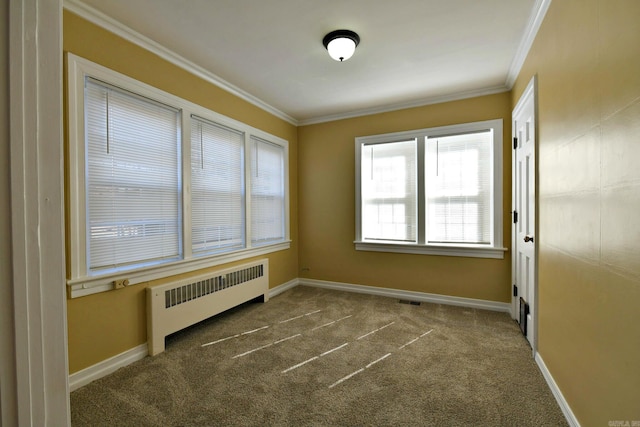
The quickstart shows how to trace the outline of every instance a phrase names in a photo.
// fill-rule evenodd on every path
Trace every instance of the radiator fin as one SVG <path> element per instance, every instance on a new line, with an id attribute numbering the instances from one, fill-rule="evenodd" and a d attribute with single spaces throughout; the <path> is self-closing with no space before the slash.
<path id="1" fill-rule="evenodd" d="M 227 273 L 227 274 L 215 276 L 195 282 L 176 287 L 165 291 L 165 308 L 170 308 L 189 301 L 200 298 L 205 296 L 264 276 L 264 267 L 262 264 L 253 266 L 240 270 Z"/>

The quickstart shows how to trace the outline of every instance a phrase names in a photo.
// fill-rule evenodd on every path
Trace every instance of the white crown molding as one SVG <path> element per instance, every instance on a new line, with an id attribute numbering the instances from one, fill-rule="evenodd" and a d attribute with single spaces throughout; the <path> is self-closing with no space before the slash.
<path id="1" fill-rule="evenodd" d="M 325 115 L 299 120 L 281 111 L 205 69 L 199 66 L 143 35 L 137 32 L 79 0 L 64 0 L 64 8 L 101 27 L 157 55 L 171 63 L 184 69 L 212 84 L 234 95 L 295 126 L 301 126 L 328 122 L 377 114 L 471 98 L 505 92 L 511 90 L 531 47 L 550 4 L 552 0 L 536 0 L 534 7 L 515 55 L 510 66 L 505 84 L 501 85 L 444 95 L 424 98 L 417 100 L 354 110 L 343 113 Z"/>
<path id="2" fill-rule="evenodd" d="M 550 5 L 552 0 L 536 0 L 531 14 L 518 48 L 509 68 L 505 85 L 510 90 L 511 90 L 529 52 Z"/>
<path id="3" fill-rule="evenodd" d="M 350 111 L 350 112 L 313 117 L 313 118 L 299 120 L 297 125 L 301 126 L 328 122 L 351 118 L 366 116 L 394 111 L 454 101 L 506 92 L 511 89 L 503 85 L 489 87 L 445 95 L 429 97 L 418 100 L 374 107 Z"/>
<path id="4" fill-rule="evenodd" d="M 505 84 L 501 85 L 445 95 L 424 98 L 419 100 L 356 110 L 344 113 L 320 116 L 299 120 L 297 125 L 302 126 L 322 123 L 400 110 L 460 100 L 488 95 L 510 91 L 522 67 L 544 18 L 552 0 L 536 0 L 518 48 L 510 66 Z"/>
<path id="5" fill-rule="evenodd" d="M 226 91 L 293 125 L 298 125 L 298 121 L 294 118 L 214 74 L 200 66 L 188 60 L 147 37 L 139 33 L 79 0 L 64 0 L 63 5 L 65 9 L 115 34 L 120 37 L 157 55 L 165 60 Z"/>
<path id="6" fill-rule="evenodd" d="M 297 125 L 301 126 L 328 122 L 351 118 L 359 117 L 417 107 L 443 103 L 510 91 L 522 67 L 544 18 L 552 0 L 536 0 L 515 55 L 510 65 L 505 84 L 496 86 L 440 96 L 429 97 L 419 100 L 356 110 L 344 113 L 320 116 L 299 120 Z"/>

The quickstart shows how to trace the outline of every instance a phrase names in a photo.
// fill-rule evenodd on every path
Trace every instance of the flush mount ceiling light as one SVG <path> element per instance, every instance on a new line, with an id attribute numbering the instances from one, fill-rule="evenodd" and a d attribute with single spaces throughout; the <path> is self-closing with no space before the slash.
<path id="1" fill-rule="evenodd" d="M 349 59 L 354 54 L 356 46 L 360 43 L 360 37 L 355 32 L 348 30 L 336 30 L 327 34 L 323 39 L 323 44 L 332 58 L 337 61 L 343 61 Z"/>

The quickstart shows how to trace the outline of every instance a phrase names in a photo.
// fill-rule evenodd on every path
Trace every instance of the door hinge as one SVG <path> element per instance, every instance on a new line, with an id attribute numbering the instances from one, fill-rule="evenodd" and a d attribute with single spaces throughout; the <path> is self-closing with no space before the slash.
<path id="1" fill-rule="evenodd" d="M 513 296 L 516 297 L 518 296 L 518 289 L 515 283 L 513 286 Z"/>
<path id="2" fill-rule="evenodd" d="M 518 145 L 518 141 L 517 137 L 514 137 L 513 140 L 513 148 L 514 150 L 517 149 Z"/>
<path id="3" fill-rule="evenodd" d="M 513 213 L 513 222 L 514 224 L 518 222 L 518 212 L 514 210 Z"/>

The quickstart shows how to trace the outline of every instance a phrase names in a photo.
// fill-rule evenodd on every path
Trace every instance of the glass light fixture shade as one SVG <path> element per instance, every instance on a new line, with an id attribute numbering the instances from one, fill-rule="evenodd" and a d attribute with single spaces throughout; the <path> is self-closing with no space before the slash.
<path id="1" fill-rule="evenodd" d="M 354 41 L 348 38 L 337 38 L 328 43 L 327 47 L 328 53 L 334 60 L 339 61 L 343 61 L 349 59 L 353 55 L 355 51 L 356 45 Z"/>
<path id="2" fill-rule="evenodd" d="M 323 44 L 332 58 L 337 61 L 341 62 L 350 58 L 354 54 L 356 46 L 359 44 L 360 40 L 359 36 L 355 32 L 348 30 L 336 30 L 326 35 L 323 40 Z"/>

